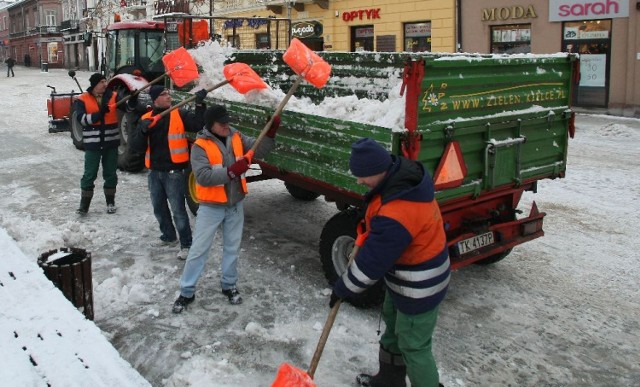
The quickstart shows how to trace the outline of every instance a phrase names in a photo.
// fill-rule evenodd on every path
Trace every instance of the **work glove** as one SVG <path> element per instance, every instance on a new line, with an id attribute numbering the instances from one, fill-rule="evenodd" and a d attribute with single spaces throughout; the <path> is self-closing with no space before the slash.
<path id="1" fill-rule="evenodd" d="M 202 105 L 207 95 L 208 94 L 206 89 L 203 88 L 195 93 L 196 98 L 195 99 L 195 103 L 198 105 Z"/>
<path id="2" fill-rule="evenodd" d="M 273 118 L 273 121 L 269 129 L 266 133 L 266 137 L 274 138 L 279 127 L 281 122 L 281 119 L 279 115 Z"/>
<path id="3" fill-rule="evenodd" d="M 138 125 L 140 129 L 143 134 L 147 134 L 150 130 L 150 127 L 149 127 L 153 121 L 150 119 L 144 119 L 140 121 Z"/>
<path id="4" fill-rule="evenodd" d="M 104 93 L 102 97 L 100 111 L 101 112 L 103 116 L 109 112 L 110 110 L 109 103 L 111 98 L 113 94 L 113 90 L 109 88 L 107 88 Z"/>
<path id="5" fill-rule="evenodd" d="M 248 170 L 249 166 L 247 159 L 243 157 L 227 168 L 227 173 L 230 178 L 231 179 L 235 179 L 235 178 L 240 176 Z"/>
<path id="6" fill-rule="evenodd" d="M 332 308 L 333 308 L 336 303 L 342 299 L 335 293 L 335 289 L 334 291 L 332 291 L 330 298 L 329 307 Z"/>

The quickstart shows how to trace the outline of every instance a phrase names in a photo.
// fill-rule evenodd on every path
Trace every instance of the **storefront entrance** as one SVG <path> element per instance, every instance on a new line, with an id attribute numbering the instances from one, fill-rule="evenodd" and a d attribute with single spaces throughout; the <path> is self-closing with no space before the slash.
<path id="1" fill-rule="evenodd" d="M 577 106 L 592 107 L 606 107 L 608 103 L 609 75 L 610 69 L 611 39 L 611 20 L 599 20 L 595 21 L 566 22 L 563 25 L 563 38 L 562 47 L 563 51 L 580 54 L 580 80 L 573 98 L 573 104 Z"/>

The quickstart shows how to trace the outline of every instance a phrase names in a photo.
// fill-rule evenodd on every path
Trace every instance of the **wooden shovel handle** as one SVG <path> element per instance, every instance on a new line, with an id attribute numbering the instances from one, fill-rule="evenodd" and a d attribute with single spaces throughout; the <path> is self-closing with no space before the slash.
<path id="1" fill-rule="evenodd" d="M 197 97 L 198 96 L 194 95 L 177 104 L 166 110 L 165 110 L 157 115 L 159 117 L 158 120 L 163 117 L 171 113 L 171 111 L 175 110 L 179 108 L 196 99 Z M 212 91 L 229 83 L 229 79 L 224 81 L 220 82 L 217 84 L 206 89 L 207 93 L 211 92 Z"/>
<path id="2" fill-rule="evenodd" d="M 303 75 L 299 75 L 294 83 L 291 87 L 288 92 L 284 98 L 280 103 L 262 130 L 249 151 L 252 156 L 255 152 L 260 143 L 266 135 L 270 128 L 273 122 L 274 118 L 282 113 L 284 107 L 287 103 L 302 81 L 303 81 L 304 77 Z"/>
<path id="3" fill-rule="evenodd" d="M 322 332 L 313 357 L 307 372 L 309 376 L 313 379 L 316 370 L 333 325 L 340 307 L 342 300 L 338 299 L 332 308 L 327 318 Z M 349 258 L 348 267 L 352 263 L 360 248 L 359 244 L 355 244 L 350 254 Z"/>
<path id="4" fill-rule="evenodd" d="M 133 97 L 138 95 L 144 90 L 148 88 L 157 83 L 165 77 L 168 73 L 165 73 L 157 77 L 143 87 L 135 91 L 127 96 L 116 103 L 116 107 L 117 107 L 124 103 Z"/>

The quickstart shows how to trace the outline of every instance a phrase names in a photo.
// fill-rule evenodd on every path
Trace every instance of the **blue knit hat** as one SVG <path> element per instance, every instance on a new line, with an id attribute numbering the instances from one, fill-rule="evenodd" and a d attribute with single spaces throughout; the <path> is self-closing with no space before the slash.
<path id="1" fill-rule="evenodd" d="M 164 86 L 160 85 L 154 85 L 150 87 L 149 94 L 150 96 L 152 101 L 155 101 L 162 92 L 166 89 Z"/>
<path id="2" fill-rule="evenodd" d="M 390 153 L 375 141 L 369 138 L 363 138 L 352 144 L 351 148 L 350 169 L 353 175 L 357 177 L 367 177 L 379 174 L 388 170 L 392 163 L 392 159 Z"/>

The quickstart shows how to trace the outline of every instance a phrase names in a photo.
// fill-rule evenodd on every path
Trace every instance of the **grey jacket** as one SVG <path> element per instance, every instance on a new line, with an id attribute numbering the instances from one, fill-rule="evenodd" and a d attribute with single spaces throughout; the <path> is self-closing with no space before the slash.
<path id="1" fill-rule="evenodd" d="M 195 174 L 196 180 L 201 186 L 215 186 L 224 184 L 225 189 L 228 201 L 224 206 L 232 206 L 244 199 L 245 195 L 242 190 L 239 179 L 230 179 L 227 173 L 227 167 L 236 162 L 232 149 L 231 140 L 232 136 L 237 130 L 232 127 L 231 134 L 225 139 L 227 144 L 223 144 L 219 139 L 206 129 L 202 129 L 197 136 L 198 139 L 206 139 L 214 142 L 221 151 L 223 158 L 223 166 L 212 167 L 210 162 L 204 149 L 196 144 L 192 146 L 190 159 L 192 170 Z M 254 158 L 263 158 L 275 147 L 275 140 L 265 136 L 262 141 L 258 146 L 255 153 Z M 246 136 L 240 133 L 244 154 L 248 151 L 254 143 L 256 139 L 252 137 Z M 219 204 L 207 203 L 200 203 L 203 205 L 215 206 Z"/>

